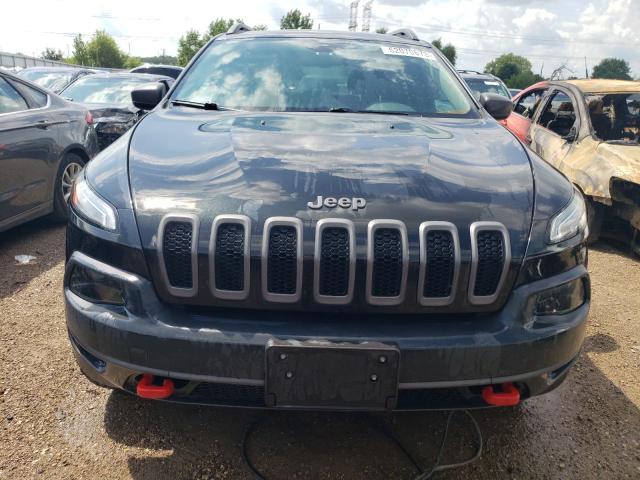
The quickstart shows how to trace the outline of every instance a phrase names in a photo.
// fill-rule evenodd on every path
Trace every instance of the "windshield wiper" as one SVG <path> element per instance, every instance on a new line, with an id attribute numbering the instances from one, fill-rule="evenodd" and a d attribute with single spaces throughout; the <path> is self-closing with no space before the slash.
<path id="1" fill-rule="evenodd" d="M 366 113 L 388 115 L 409 115 L 413 112 L 394 111 L 374 110 L 365 109 L 367 110 L 359 110 L 351 109 L 347 107 L 331 107 L 328 111 L 332 113 Z"/>
<path id="2" fill-rule="evenodd" d="M 182 106 L 201 109 L 206 110 L 228 110 L 223 107 L 218 106 L 216 103 L 211 103 L 207 102 L 203 103 L 198 102 L 194 102 L 183 100 L 172 100 L 171 103 L 173 105 Z"/>

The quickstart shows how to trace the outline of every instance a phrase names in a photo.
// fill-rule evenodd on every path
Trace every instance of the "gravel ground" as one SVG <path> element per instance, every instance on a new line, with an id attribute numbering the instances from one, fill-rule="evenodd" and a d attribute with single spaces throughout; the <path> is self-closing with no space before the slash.
<path id="1" fill-rule="evenodd" d="M 89 479 L 98 478 L 171 479 L 252 479 L 243 464 L 238 444 L 245 428 L 260 412 L 172 405 L 143 401 L 126 394 L 102 389 L 88 383 L 76 368 L 66 336 L 61 288 L 64 252 L 64 229 L 41 220 L 0 235 L 0 479 L 42 478 Z M 640 327 L 638 317 L 640 309 L 640 263 L 614 247 L 603 244 L 591 251 L 593 301 L 585 349 L 566 382 L 554 393 L 527 401 L 517 408 L 474 412 L 486 442 L 481 460 L 459 471 L 437 474 L 437 478 L 640 478 Z M 247 446 L 252 459 L 268 478 L 409 479 L 418 473 L 399 449 L 382 434 L 379 425 L 388 425 L 424 465 L 432 464 L 447 415 L 443 413 L 411 413 L 388 416 L 341 414 L 296 414 L 268 413 Z M 473 453 L 473 431 L 462 415 L 453 422 L 444 462 L 461 460 Z M 20 253 L 38 257 L 34 265 L 16 266 L 13 258 Z"/>

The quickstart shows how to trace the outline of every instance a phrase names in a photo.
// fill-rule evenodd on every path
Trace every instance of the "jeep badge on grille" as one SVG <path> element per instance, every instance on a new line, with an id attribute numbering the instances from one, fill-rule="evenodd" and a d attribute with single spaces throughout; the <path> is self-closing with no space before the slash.
<path id="1" fill-rule="evenodd" d="M 323 198 L 322 196 L 318 196 L 315 202 L 308 202 L 308 207 L 312 209 L 319 209 L 323 207 L 331 208 L 340 207 L 345 209 L 350 208 L 355 211 L 366 207 L 366 199 L 359 197 L 350 198 L 344 197 L 338 199 L 331 197 Z"/>

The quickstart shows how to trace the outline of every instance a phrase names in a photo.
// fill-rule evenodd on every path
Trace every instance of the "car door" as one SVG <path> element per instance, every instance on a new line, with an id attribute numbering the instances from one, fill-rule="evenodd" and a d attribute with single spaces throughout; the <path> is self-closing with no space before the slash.
<path id="1" fill-rule="evenodd" d="M 57 160 L 60 154 L 58 144 L 58 130 L 48 119 L 48 96 L 44 93 L 0 75 L 0 228 L 17 218 L 30 217 L 30 214 L 49 207 L 52 201 L 51 188 L 52 181 L 50 177 L 57 164 Z"/>
<path id="2" fill-rule="evenodd" d="M 579 128 L 577 114 L 577 104 L 568 91 L 554 87 L 543 101 L 542 107 L 537 110 L 530 128 L 529 134 L 531 141 L 531 148 L 546 161 L 560 170 L 564 160 L 574 148 Z"/>
<path id="3" fill-rule="evenodd" d="M 531 124 L 531 121 L 545 91 L 545 89 L 535 89 L 523 93 L 515 100 L 513 112 L 506 120 L 506 127 L 525 143 L 530 144 L 530 139 L 528 135 Z"/>

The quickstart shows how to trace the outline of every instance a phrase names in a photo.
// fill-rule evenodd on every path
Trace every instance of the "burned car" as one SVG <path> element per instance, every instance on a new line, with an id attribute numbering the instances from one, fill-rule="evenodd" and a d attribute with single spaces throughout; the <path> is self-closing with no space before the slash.
<path id="1" fill-rule="evenodd" d="M 590 239 L 595 241 L 602 230 L 603 221 L 621 222 L 632 231 L 632 248 L 640 254 L 640 239 L 638 235 L 640 228 L 640 82 L 611 80 L 573 80 L 564 82 L 550 82 L 546 94 L 535 113 L 528 135 L 531 141 L 531 148 L 539 155 L 566 175 L 583 193 L 588 200 Z"/>
<path id="2" fill-rule="evenodd" d="M 92 382 L 148 398 L 198 404 L 301 409 L 402 410 L 472 406 L 507 406 L 552 390 L 564 380 L 581 349 L 590 300 L 586 245 L 586 211 L 582 195 L 566 178 L 525 147 L 495 120 L 509 116 L 511 99 L 485 92 L 478 102 L 439 51 L 407 29 L 389 34 L 316 31 L 251 31 L 238 24 L 203 47 L 165 98 L 160 89 L 144 86 L 131 93 L 135 103 L 154 109 L 85 168 L 71 195 L 64 288 L 68 333 L 79 367 Z"/>
<path id="3" fill-rule="evenodd" d="M 63 90 L 60 95 L 67 99 L 84 105 L 92 113 L 95 128 L 101 150 L 106 148 L 136 123 L 143 111 L 132 103 L 131 93 L 135 88 L 148 83 L 157 84 L 166 94 L 174 80 L 167 76 L 138 73 L 102 73 L 80 78 Z"/>

